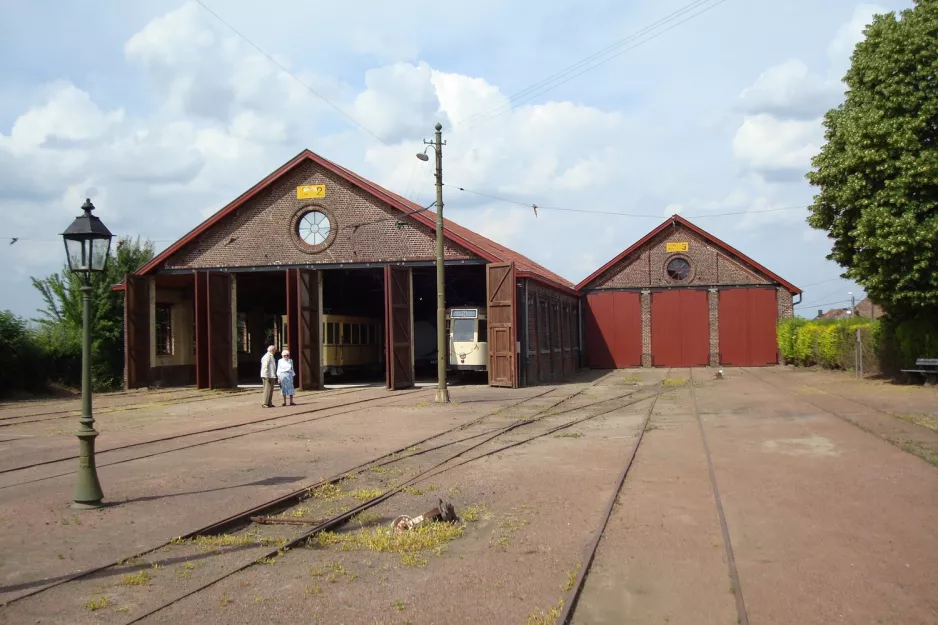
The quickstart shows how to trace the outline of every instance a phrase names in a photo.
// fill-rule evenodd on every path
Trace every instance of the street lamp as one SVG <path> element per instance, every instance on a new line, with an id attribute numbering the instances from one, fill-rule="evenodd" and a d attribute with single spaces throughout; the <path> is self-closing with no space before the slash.
<path id="1" fill-rule="evenodd" d="M 94 455 L 94 441 L 99 433 L 93 428 L 91 378 L 91 274 L 103 272 L 106 266 L 112 235 L 100 219 L 92 214 L 94 207 L 89 198 L 81 205 L 85 213 L 76 218 L 63 235 L 69 269 L 84 279 L 81 288 L 83 303 L 82 399 L 82 412 L 79 429 L 76 434 L 80 445 L 79 468 L 73 494 L 73 508 L 84 509 L 97 508 L 102 505 L 103 493 L 97 476 Z"/>
<path id="2" fill-rule="evenodd" d="M 442 182 L 442 147 L 445 143 L 441 137 L 442 125 L 438 122 L 435 126 L 435 140 L 431 141 L 423 140 L 428 147 L 423 152 L 416 155 L 418 159 L 425 162 L 429 160 L 426 151 L 430 147 L 435 148 L 436 164 L 436 254 L 437 282 L 437 307 L 438 385 L 436 395 L 436 402 L 442 404 L 449 403 L 449 396 L 446 381 L 446 368 L 449 353 L 445 331 L 445 285 L 444 262 L 444 235 Z"/>

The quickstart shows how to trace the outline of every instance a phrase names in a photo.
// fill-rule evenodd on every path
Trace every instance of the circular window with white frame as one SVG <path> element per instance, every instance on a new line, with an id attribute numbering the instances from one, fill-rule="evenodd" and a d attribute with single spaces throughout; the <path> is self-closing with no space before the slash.
<path id="1" fill-rule="evenodd" d="M 323 250 L 330 246 L 336 237 L 338 226 L 333 216 L 326 210 L 318 206 L 305 206 L 295 212 L 291 221 L 291 237 L 297 247 L 306 252 L 315 253 Z"/>

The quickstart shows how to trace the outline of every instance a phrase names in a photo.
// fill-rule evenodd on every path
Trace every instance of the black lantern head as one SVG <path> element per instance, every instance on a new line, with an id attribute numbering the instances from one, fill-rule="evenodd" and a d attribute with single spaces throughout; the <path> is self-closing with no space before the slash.
<path id="1" fill-rule="evenodd" d="M 92 215 L 93 205 L 88 197 L 82 207 L 86 214 L 77 217 L 62 235 L 64 240 L 69 268 L 72 272 L 85 274 L 88 278 L 92 272 L 102 272 L 105 268 L 109 252 L 112 234 L 97 216 Z"/>

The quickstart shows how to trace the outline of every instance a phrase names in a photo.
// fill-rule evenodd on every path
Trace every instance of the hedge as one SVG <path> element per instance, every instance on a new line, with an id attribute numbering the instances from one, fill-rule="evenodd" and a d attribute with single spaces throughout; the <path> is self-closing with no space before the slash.
<path id="1" fill-rule="evenodd" d="M 780 354 L 785 363 L 806 366 L 819 366 L 835 369 L 854 369 L 855 363 L 856 330 L 860 330 L 864 356 L 864 370 L 872 372 L 879 368 L 877 362 L 878 345 L 880 338 L 880 322 L 864 318 L 854 318 L 839 320 L 819 320 L 811 321 L 800 318 L 792 318 L 779 321 L 777 337 Z"/>
<path id="2" fill-rule="evenodd" d="M 779 322 L 777 336 L 779 351 L 784 363 L 805 366 L 820 366 L 833 369 L 855 369 L 856 330 L 860 330 L 863 353 L 863 368 L 865 373 L 880 373 L 896 377 L 902 369 L 913 368 L 917 358 L 938 358 L 938 310 L 928 309 L 902 319 L 886 316 L 877 321 L 862 317 L 837 320 L 808 320 L 800 318 L 785 319 Z"/>

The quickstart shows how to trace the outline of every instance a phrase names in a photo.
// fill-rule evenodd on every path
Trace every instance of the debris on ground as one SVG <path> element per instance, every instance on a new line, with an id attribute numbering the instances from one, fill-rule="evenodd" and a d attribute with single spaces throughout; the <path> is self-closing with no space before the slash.
<path id="1" fill-rule="evenodd" d="M 438 505 L 422 515 L 415 517 L 411 517 L 404 515 L 399 516 L 392 522 L 392 527 L 395 532 L 401 532 L 413 530 L 421 524 L 429 521 L 446 522 L 457 522 L 459 520 L 453 505 L 440 498 Z"/>

